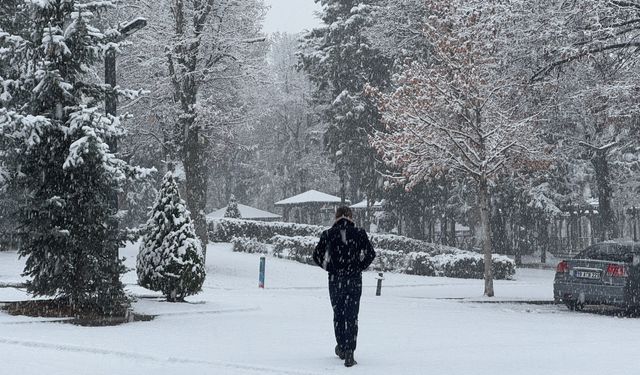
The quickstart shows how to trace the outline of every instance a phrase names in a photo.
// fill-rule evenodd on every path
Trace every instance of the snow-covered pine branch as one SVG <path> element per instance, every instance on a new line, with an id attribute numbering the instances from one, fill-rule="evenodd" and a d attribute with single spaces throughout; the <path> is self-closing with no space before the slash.
<path id="1" fill-rule="evenodd" d="M 92 79 L 104 57 L 105 33 L 95 26 L 98 13 L 113 6 L 111 1 L 37 0 L 3 3 L 3 10 L 13 8 L 16 24 L 1 23 L 10 26 L 12 35 L 7 31 L 0 32 L 0 65 L 3 77 L 0 116 L 0 154 L 3 168 L 11 178 L 11 188 L 22 192 L 24 197 L 17 215 L 25 234 L 19 253 L 27 259 L 24 274 L 29 278 L 27 290 L 37 296 L 54 296 L 75 311 L 89 310 L 107 314 L 123 313 L 128 304 L 120 278 L 124 268 L 114 252 L 121 244 L 117 223 L 120 217 L 110 203 L 125 183 L 146 177 L 148 170 L 129 165 L 109 149 L 108 141 L 124 137 L 125 132 L 119 118 L 100 114 L 106 87 Z"/>

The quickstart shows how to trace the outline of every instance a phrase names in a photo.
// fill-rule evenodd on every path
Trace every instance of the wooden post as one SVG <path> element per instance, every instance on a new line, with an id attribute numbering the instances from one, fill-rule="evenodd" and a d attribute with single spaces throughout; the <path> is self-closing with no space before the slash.
<path id="1" fill-rule="evenodd" d="M 380 272 L 378 277 L 376 277 L 377 281 L 376 296 L 381 296 L 382 279 L 383 281 L 384 279 L 383 274 L 384 273 Z"/>

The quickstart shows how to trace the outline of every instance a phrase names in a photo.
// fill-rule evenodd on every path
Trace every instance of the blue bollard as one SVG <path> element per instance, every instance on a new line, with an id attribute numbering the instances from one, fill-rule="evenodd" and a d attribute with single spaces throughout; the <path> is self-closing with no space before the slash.
<path id="1" fill-rule="evenodd" d="M 265 285 L 265 274 L 266 258 L 263 256 L 261 256 L 260 259 L 259 279 L 259 288 L 260 288 L 264 289 Z"/>

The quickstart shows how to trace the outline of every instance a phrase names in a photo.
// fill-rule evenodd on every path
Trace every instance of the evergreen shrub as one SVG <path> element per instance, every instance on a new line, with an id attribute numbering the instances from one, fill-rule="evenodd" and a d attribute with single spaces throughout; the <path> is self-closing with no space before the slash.
<path id="1" fill-rule="evenodd" d="M 195 294 L 200 291 L 205 278 L 204 258 L 200 242 L 196 235 L 189 211 L 187 210 L 185 201 L 180 198 L 177 183 L 170 171 L 165 176 L 157 199 L 150 216 L 137 259 L 137 272 L 139 285 L 154 291 L 161 291 L 170 302 L 183 301 L 186 296 Z"/>

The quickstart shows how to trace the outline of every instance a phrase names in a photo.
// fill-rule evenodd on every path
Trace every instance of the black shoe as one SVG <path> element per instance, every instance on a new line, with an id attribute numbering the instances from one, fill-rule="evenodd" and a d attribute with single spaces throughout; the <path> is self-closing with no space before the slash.
<path id="1" fill-rule="evenodd" d="M 346 359 L 345 358 L 345 355 L 343 350 L 340 349 L 339 345 L 336 345 L 335 350 L 335 354 L 342 360 Z"/>
<path id="2" fill-rule="evenodd" d="M 357 364 L 357 363 L 354 358 L 354 354 L 353 351 L 345 351 L 345 361 L 344 363 L 345 367 L 351 367 Z"/>

